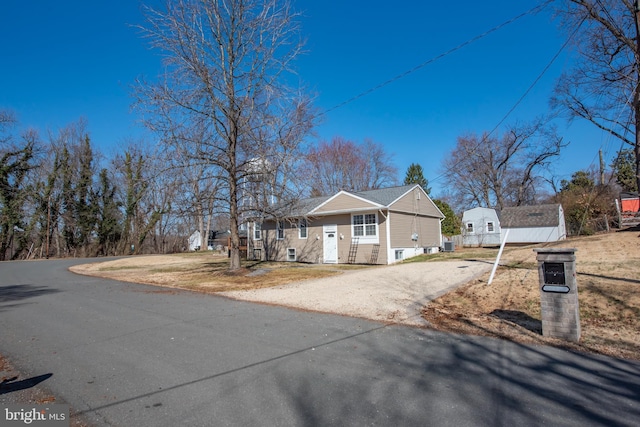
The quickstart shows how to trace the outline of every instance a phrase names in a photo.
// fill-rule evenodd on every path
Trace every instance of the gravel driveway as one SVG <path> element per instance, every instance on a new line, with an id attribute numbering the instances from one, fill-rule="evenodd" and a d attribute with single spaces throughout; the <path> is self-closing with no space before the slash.
<path id="1" fill-rule="evenodd" d="M 431 300 L 491 270 L 490 262 L 474 261 L 448 261 L 444 262 L 412 263 L 348 271 L 336 276 L 321 279 L 311 280 L 275 287 L 246 291 L 225 292 L 220 294 L 235 299 L 294 307 L 301 309 L 339 314 L 388 322 L 422 326 L 427 323 L 420 316 L 420 309 Z"/>

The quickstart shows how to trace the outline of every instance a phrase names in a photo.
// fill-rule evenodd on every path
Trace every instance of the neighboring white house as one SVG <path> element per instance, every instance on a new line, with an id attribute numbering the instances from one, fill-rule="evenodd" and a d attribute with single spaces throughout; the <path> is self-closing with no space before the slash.
<path id="1" fill-rule="evenodd" d="M 196 251 L 201 249 L 201 243 L 202 241 L 200 232 L 197 230 L 189 237 L 188 242 L 188 250 L 191 251 Z"/>
<path id="2" fill-rule="evenodd" d="M 491 246 L 500 245 L 508 230 L 507 243 L 539 243 L 557 241 L 566 239 L 566 228 L 563 207 L 559 204 L 544 204 L 546 205 L 508 207 L 499 212 L 489 208 L 476 208 L 468 210 L 463 213 L 462 224 L 463 246 Z"/>
<path id="3" fill-rule="evenodd" d="M 478 207 L 463 212 L 462 224 L 463 246 L 495 246 L 501 244 L 501 229 L 499 217 L 494 209 Z"/>
<path id="4" fill-rule="evenodd" d="M 507 243 L 539 243 L 566 240 L 567 234 L 563 207 L 559 204 L 545 204 L 547 205 L 529 206 L 523 206 L 504 208 L 500 213 L 500 220 L 503 231 L 509 230 L 509 234 L 507 239 Z"/>

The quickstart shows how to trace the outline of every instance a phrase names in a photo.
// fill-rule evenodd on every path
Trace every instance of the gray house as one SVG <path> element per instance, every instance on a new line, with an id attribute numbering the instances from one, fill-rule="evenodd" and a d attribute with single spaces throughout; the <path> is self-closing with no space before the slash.
<path id="1" fill-rule="evenodd" d="M 330 196 L 306 199 L 289 208 L 278 218 L 266 218 L 261 221 L 250 224 L 250 235 L 248 241 L 248 256 L 254 259 L 281 261 L 297 261 L 313 263 L 350 263 L 391 264 L 425 252 L 437 252 L 442 245 L 441 222 L 445 217 L 419 184 L 357 192 L 340 191 Z"/>

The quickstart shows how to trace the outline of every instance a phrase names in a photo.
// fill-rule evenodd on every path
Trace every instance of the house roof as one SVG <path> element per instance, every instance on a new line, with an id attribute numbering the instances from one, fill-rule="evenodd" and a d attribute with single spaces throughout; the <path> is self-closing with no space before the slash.
<path id="1" fill-rule="evenodd" d="M 388 207 L 394 202 L 416 186 L 416 183 L 411 185 L 406 185 L 397 187 L 393 187 L 350 193 L 375 203 Z"/>
<path id="2" fill-rule="evenodd" d="M 284 206 L 280 210 L 282 217 L 301 217 L 309 215 L 315 215 L 314 211 L 340 194 L 344 194 L 365 200 L 381 207 L 389 207 L 400 198 L 419 185 L 415 184 L 356 192 L 342 191 L 330 196 L 326 196 L 303 199 L 296 202 L 292 205 Z"/>
<path id="3" fill-rule="evenodd" d="M 492 208 L 477 207 L 463 211 L 463 220 L 468 221 L 466 220 L 482 219 L 482 220 L 490 218 L 495 218 L 499 216 L 496 210 Z"/>
<path id="4" fill-rule="evenodd" d="M 508 207 L 499 212 L 500 221 L 503 228 L 545 227 L 551 227 L 560 225 L 560 215 L 561 204 L 547 204 L 545 205 Z"/>
<path id="5" fill-rule="evenodd" d="M 620 194 L 620 198 L 621 200 L 628 199 L 638 199 L 639 197 L 639 193 L 637 192 L 621 192 Z"/>
<path id="6" fill-rule="evenodd" d="M 301 217 L 306 215 L 331 198 L 328 196 L 322 196 L 318 197 L 303 199 L 296 201 L 290 208 L 287 216 L 296 217 Z"/>

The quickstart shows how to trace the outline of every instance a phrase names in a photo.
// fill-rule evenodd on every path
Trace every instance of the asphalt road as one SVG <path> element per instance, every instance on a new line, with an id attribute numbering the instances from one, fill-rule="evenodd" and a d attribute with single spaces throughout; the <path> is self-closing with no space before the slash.
<path id="1" fill-rule="evenodd" d="M 449 335 L 417 328 L 393 326 L 347 317 L 311 313 L 185 292 L 73 275 L 66 268 L 76 261 L 0 262 L 0 351 L 28 376 L 47 378 L 42 384 L 98 426 L 368 426 L 592 426 L 638 425 L 640 418 L 640 363 L 572 353 L 544 347 L 530 347 L 492 339 Z"/>

